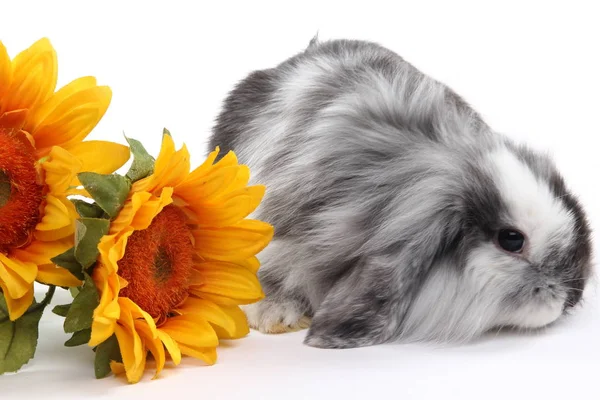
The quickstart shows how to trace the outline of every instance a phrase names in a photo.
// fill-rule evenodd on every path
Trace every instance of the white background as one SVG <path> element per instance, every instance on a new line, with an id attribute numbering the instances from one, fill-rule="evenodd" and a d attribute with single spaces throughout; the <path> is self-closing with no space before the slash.
<path id="1" fill-rule="evenodd" d="M 399 53 L 420 69 L 451 86 L 471 103 L 495 129 L 552 153 L 574 191 L 579 194 L 597 231 L 600 226 L 600 159 L 598 149 L 600 97 L 599 11 L 593 2 L 484 2 L 376 1 L 348 2 L 293 2 L 161 1 L 63 1 L 41 2 L 0 1 L 0 38 L 13 56 L 41 37 L 48 36 L 59 53 L 59 85 L 83 75 L 93 75 L 113 88 L 113 101 L 105 118 L 90 137 L 123 142 L 122 132 L 142 140 L 155 155 L 159 149 L 162 127 L 169 127 L 179 144 L 187 142 L 195 166 L 206 156 L 205 141 L 225 95 L 237 81 L 254 69 L 271 67 L 304 48 L 318 30 L 322 39 L 347 38 L 374 40 Z M 486 338 L 469 345 L 444 348 L 422 346 L 390 345 L 354 350 L 332 351 L 311 349 L 301 344 L 304 333 L 268 337 L 252 332 L 249 337 L 220 347 L 218 364 L 209 368 L 189 359 L 179 368 L 166 370 L 158 380 L 129 385 L 113 377 L 98 381 L 93 378 L 93 355 L 89 347 L 65 348 L 60 318 L 46 312 L 41 327 L 43 334 L 36 358 L 16 375 L 0 377 L 1 399 L 58 398 L 146 398 L 174 396 L 209 399 L 298 399 L 400 398 L 405 399 L 600 399 L 600 313 L 594 285 L 590 287 L 583 306 L 571 317 L 540 333 L 528 335 L 503 334 Z M 54 303 L 66 300 L 64 293 Z"/>

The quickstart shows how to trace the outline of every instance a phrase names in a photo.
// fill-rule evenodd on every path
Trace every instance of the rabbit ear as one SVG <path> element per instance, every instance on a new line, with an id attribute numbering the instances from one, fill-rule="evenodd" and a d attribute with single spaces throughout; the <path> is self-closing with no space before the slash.
<path id="1" fill-rule="evenodd" d="M 347 348 L 367 346 L 385 342 L 385 331 L 392 319 L 390 303 L 388 297 L 389 289 L 385 283 L 385 278 L 375 273 L 368 274 L 363 265 L 356 265 L 350 274 L 336 283 L 326 296 L 320 307 L 313 317 L 305 342 L 308 346 L 323 348 Z"/>
<path id="2" fill-rule="evenodd" d="M 351 268 L 350 272 L 336 283 L 328 293 L 314 315 L 305 343 L 310 346 L 324 348 L 347 348 L 367 346 L 387 342 L 400 336 L 403 329 L 403 322 L 410 307 L 428 276 L 434 261 L 450 248 L 455 248 L 458 230 L 449 228 L 458 224 L 445 224 L 451 218 L 437 219 L 431 218 L 428 225 L 420 224 L 417 231 L 417 226 L 410 226 L 406 229 L 416 228 L 410 240 L 398 243 L 383 254 L 363 258 Z"/>
<path id="3" fill-rule="evenodd" d="M 310 346 L 324 348 L 348 348 L 368 346 L 386 342 L 399 334 L 404 316 L 427 275 L 431 261 L 427 260 L 421 267 L 414 268 L 408 275 L 397 262 L 388 257 L 375 257 L 354 267 L 350 274 L 336 283 L 326 296 L 313 318 L 305 343 Z"/>

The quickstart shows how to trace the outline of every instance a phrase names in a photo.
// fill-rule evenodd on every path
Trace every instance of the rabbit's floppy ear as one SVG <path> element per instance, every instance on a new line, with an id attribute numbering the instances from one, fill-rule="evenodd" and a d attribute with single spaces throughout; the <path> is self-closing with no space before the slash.
<path id="1" fill-rule="evenodd" d="M 310 346 L 324 348 L 348 348 L 374 345 L 390 341 L 401 335 L 403 321 L 413 301 L 426 280 L 437 257 L 456 245 L 459 229 L 457 224 L 448 223 L 453 217 L 449 215 L 442 219 L 439 214 L 430 218 L 419 219 L 420 223 L 405 227 L 405 232 L 413 230 L 414 234 L 405 236 L 403 242 L 397 242 L 385 251 L 373 256 L 366 256 L 360 259 L 329 291 L 314 315 L 305 343 Z M 427 224 L 422 223 L 429 220 Z"/>

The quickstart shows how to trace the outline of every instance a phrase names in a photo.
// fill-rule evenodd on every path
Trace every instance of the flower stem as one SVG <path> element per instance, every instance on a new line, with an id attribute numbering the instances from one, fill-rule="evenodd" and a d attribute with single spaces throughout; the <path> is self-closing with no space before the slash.
<path id="1" fill-rule="evenodd" d="M 44 308 L 50 303 L 53 297 L 56 290 L 56 286 L 52 285 L 49 285 L 49 288 L 46 294 L 40 303 L 38 303 L 28 309 L 25 313 L 26 314 L 32 313 Z M 5 322 L 9 320 L 9 316 L 3 317 L 5 318 L 0 319 L 0 324 Z"/>

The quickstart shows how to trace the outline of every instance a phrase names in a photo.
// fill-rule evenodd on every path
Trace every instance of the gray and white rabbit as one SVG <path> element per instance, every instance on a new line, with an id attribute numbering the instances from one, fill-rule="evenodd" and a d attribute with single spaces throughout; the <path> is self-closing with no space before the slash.
<path id="1" fill-rule="evenodd" d="M 226 100 L 210 141 L 210 151 L 220 145 L 222 155 L 233 149 L 241 162 L 252 168 L 252 182 L 267 185 L 266 197 L 252 216 L 269 222 L 275 226 L 275 240 L 258 256 L 262 264 L 258 274 L 266 296 L 260 303 L 244 307 L 251 326 L 263 332 L 284 332 L 310 327 L 304 343 L 315 347 L 348 348 L 394 341 L 465 341 L 491 329 L 502 327 L 537 328 L 550 324 L 579 302 L 591 269 L 591 234 L 583 208 L 566 186 L 551 160 L 494 132 L 470 106 L 448 87 L 422 73 L 395 53 L 373 43 L 347 40 L 320 42 L 314 38 L 306 50 L 271 69 L 254 72 L 236 86 Z"/>

